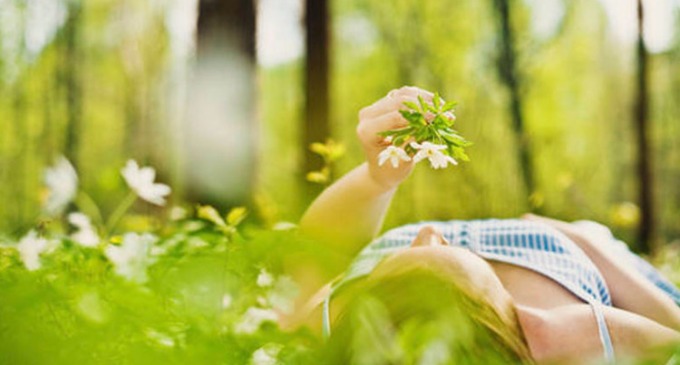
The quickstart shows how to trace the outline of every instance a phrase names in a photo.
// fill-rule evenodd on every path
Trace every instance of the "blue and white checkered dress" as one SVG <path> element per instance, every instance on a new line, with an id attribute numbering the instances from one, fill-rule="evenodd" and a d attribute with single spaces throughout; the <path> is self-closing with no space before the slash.
<path id="1" fill-rule="evenodd" d="M 342 281 L 346 282 L 361 276 L 369 274 L 380 261 L 388 255 L 410 246 L 421 228 L 426 225 L 431 225 L 441 232 L 450 245 L 469 249 L 483 258 L 524 267 L 538 272 L 554 280 L 586 302 L 598 302 L 605 305 L 611 305 L 610 295 L 605 282 L 597 268 L 579 247 L 560 232 L 546 225 L 530 221 L 513 219 L 509 220 L 494 220 L 428 222 L 416 223 L 390 230 L 367 246 L 358 256 Z"/>
<path id="2" fill-rule="evenodd" d="M 599 309 L 599 305 L 611 306 L 611 297 L 604 278 L 595 265 L 577 245 L 562 233 L 550 226 L 538 222 L 516 219 L 490 219 L 466 221 L 423 222 L 407 225 L 388 231 L 363 249 L 342 278 L 332 286 L 331 295 L 337 288 L 350 281 L 369 274 L 381 260 L 393 253 L 409 247 L 423 226 L 430 225 L 439 230 L 450 245 L 468 249 L 485 259 L 502 262 L 528 268 L 556 281 L 585 302 L 592 306 L 598 321 L 602 341 L 605 348 L 607 359 L 613 359 L 613 353 L 606 324 Z M 626 259 L 654 284 L 666 293 L 680 305 L 680 291 L 671 283 L 662 277 L 655 268 L 628 250 L 627 246 L 614 238 L 608 228 L 591 221 L 583 221 L 575 223 L 582 229 L 595 230 L 604 238 L 603 244 L 612 245 L 612 252 Z M 330 333 L 330 325 L 328 315 L 329 296 L 325 302 L 324 315 L 324 332 Z"/>

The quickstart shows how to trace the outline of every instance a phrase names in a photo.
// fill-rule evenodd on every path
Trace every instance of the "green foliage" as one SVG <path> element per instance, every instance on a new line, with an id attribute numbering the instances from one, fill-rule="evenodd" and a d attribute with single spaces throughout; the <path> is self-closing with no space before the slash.
<path id="1" fill-rule="evenodd" d="M 412 102 L 404 102 L 405 110 L 400 110 L 400 114 L 408 121 L 409 125 L 403 128 L 381 132 L 381 137 L 391 138 L 392 145 L 400 147 L 411 140 L 418 143 L 427 142 L 446 146 L 445 153 L 455 159 L 469 161 L 469 158 L 463 149 L 473 144 L 468 141 L 452 128 L 456 119 L 454 111 L 457 102 L 445 102 L 436 92 L 431 103 L 426 102 L 419 95 L 417 104 Z M 408 143 L 404 149 L 411 155 L 416 153 L 416 149 Z"/>
<path id="2" fill-rule="evenodd" d="M 207 206 L 168 221 L 164 212 L 138 203 L 109 229 L 121 235 L 109 237 L 104 225 L 124 196 L 118 165 L 131 155 L 158 163 L 162 176 L 181 188 L 181 159 L 176 154 L 176 143 L 167 143 L 181 115 L 183 82 L 190 57 L 175 55 L 177 30 L 170 25 L 176 10 L 168 3 L 145 1 L 55 1 L 68 14 L 73 3 L 82 10 L 78 21 L 56 25 L 42 49 L 28 48 L 40 21 L 22 0 L 4 1 L 0 26 L 0 277 L 0 363 L 70 364 L 85 363 L 248 363 L 258 349 L 287 363 L 325 363 L 314 351 L 318 341 L 306 333 L 286 334 L 268 322 L 248 336 L 233 331 L 249 309 L 287 302 L 279 292 L 294 293 L 289 281 L 281 278 L 281 255 L 293 246 L 331 262 L 314 244 L 302 240 L 293 233 L 244 226 L 244 209 L 221 212 Z M 474 162 L 450 173 L 435 175 L 427 169 L 418 170 L 400 189 L 386 223 L 387 227 L 423 219 L 517 216 L 533 204 L 551 215 L 565 219 L 592 218 L 618 227 L 617 234 L 631 239 L 639 209 L 634 203 L 635 165 L 630 118 L 633 73 L 630 58 L 634 50 L 613 40 L 598 0 L 568 1 L 556 32 L 545 38 L 533 33 L 531 21 L 537 16 L 529 2 L 511 2 L 521 75 L 528 135 L 521 143 L 532 144 L 538 180 L 538 191 L 522 192 L 507 113 L 508 97 L 495 76 L 496 35 L 491 1 L 409 1 L 346 0 L 333 2 L 333 67 L 330 77 L 333 138 L 347 147 L 345 158 L 333 161 L 337 174 L 350 170 L 364 159 L 355 136 L 356 112 L 397 86 L 412 84 L 461 99 L 458 113 L 465 121 L 459 132 L 475 141 Z M 295 221 L 304 208 L 297 199 L 303 175 L 298 169 L 301 113 L 303 102 L 301 60 L 258 71 L 259 104 L 262 118 L 257 206 L 247 214 L 273 227 L 281 219 Z M 652 55 L 650 88 L 656 173 L 662 238 L 669 243 L 680 238 L 679 127 L 680 74 L 677 70 L 680 42 L 672 50 Z M 90 195 L 79 194 L 74 205 L 92 217 L 102 241 L 95 247 L 84 247 L 65 233 L 71 230 L 62 216 L 42 223 L 35 229 L 55 247 L 41 257 L 42 269 L 26 271 L 14 238 L 34 226 L 44 200 L 43 168 L 69 147 L 67 135 L 73 115 L 80 115 L 74 159 L 81 173 L 80 184 Z M 104 248 L 121 246 L 128 231 L 151 231 L 155 236 L 143 284 L 120 277 Z M 402 355 L 414 362 L 428 329 L 405 327 L 397 342 L 408 344 Z M 678 251 L 662 251 L 660 267 L 678 283 Z M 368 315 L 359 329 L 366 345 L 380 327 L 379 316 Z M 385 360 L 365 345 L 358 358 L 378 362 Z M 256 285 L 263 269 L 275 278 L 273 288 Z M 68 52 L 67 26 L 76 30 L 75 49 Z M 348 36 L 347 29 L 364 24 L 363 38 Z M 326 183 L 332 180 L 330 168 L 319 173 Z M 81 90 L 77 101 L 71 92 L 74 86 Z M 415 105 L 423 116 L 428 106 Z M 421 117 L 408 113 L 412 123 Z"/>
<path id="3" fill-rule="evenodd" d="M 248 364 L 255 351 L 264 346 L 277 346 L 277 359 L 285 363 L 310 363 L 317 340 L 306 332 L 283 333 L 272 320 L 272 308 L 285 308 L 297 292 L 291 281 L 280 275 L 280 263 L 283 252 L 299 245 L 301 241 L 293 231 L 269 231 L 245 227 L 243 234 L 224 235 L 224 226 L 196 218 L 187 218 L 165 227 L 165 234 L 153 243 L 152 251 L 155 261 L 147 267 L 148 279 L 145 283 L 138 283 L 117 275 L 114 270 L 117 263 L 109 261 L 101 248 L 83 248 L 68 237 L 58 236 L 49 239 L 58 248 L 41 256 L 42 267 L 35 271 L 26 271 L 14 246 L 9 243 L 0 248 L 1 318 L 0 350 L 3 354 L 2 363 L 60 364 L 120 364 L 193 363 Z M 263 274 L 270 275 L 270 282 L 258 279 Z"/>

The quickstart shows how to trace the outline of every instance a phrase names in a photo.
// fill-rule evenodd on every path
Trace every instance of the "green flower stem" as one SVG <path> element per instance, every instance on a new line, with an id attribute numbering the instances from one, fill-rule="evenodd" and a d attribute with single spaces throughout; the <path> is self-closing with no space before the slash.
<path id="1" fill-rule="evenodd" d="M 101 211 L 97 205 L 91 197 L 87 193 L 80 191 L 76 197 L 76 204 L 79 209 L 94 219 L 95 223 L 100 226 L 103 226 L 104 220 Z"/>
<path id="2" fill-rule="evenodd" d="M 106 225 L 106 230 L 109 234 L 113 230 L 120 220 L 129 209 L 134 203 L 138 197 L 134 191 L 130 191 L 128 194 L 111 214 L 108 219 Z"/>

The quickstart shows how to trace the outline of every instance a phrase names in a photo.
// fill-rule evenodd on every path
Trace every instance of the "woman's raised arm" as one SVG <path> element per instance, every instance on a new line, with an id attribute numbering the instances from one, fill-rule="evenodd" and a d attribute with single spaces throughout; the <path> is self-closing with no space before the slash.
<path id="1" fill-rule="evenodd" d="M 366 156 L 366 162 L 357 167 L 326 189 L 311 205 L 301 219 L 300 226 L 301 233 L 323 244 L 323 248 L 335 254 L 340 261 L 331 271 L 328 267 L 314 269 L 314 262 L 308 262 L 302 266 L 313 269 L 303 273 L 293 274 L 302 288 L 302 296 L 309 294 L 341 272 L 356 254 L 375 237 L 379 231 L 392 198 L 399 184 L 408 177 L 413 168 L 413 162 L 402 160 L 396 168 L 389 162 L 379 165 L 378 155 L 390 144 L 377 134 L 383 131 L 401 128 L 408 124 L 399 112 L 405 101 L 417 102 L 418 95 L 429 102 L 434 95 L 417 87 L 404 87 L 392 91 L 386 96 L 360 111 L 357 132 Z"/>
<path id="2" fill-rule="evenodd" d="M 311 205 L 304 215 L 300 223 L 300 228 L 303 233 L 326 243 L 336 252 L 352 257 L 377 234 L 381 227 L 386 211 L 398 185 L 407 178 L 413 167 L 413 162 L 402 160 L 396 168 L 389 161 L 379 166 L 378 155 L 390 144 L 377 134 L 383 131 L 405 127 L 408 123 L 399 112 L 405 101 L 416 102 L 418 96 L 431 101 L 433 94 L 415 87 L 403 87 L 392 91 L 385 97 L 360 111 L 357 132 L 366 156 L 366 162 L 353 170 L 323 192 Z"/>

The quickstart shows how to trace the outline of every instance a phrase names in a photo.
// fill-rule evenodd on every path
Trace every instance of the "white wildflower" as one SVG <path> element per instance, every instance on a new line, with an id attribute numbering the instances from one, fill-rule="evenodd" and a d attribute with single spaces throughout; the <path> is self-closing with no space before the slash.
<path id="1" fill-rule="evenodd" d="M 72 234 L 71 238 L 80 245 L 86 247 L 96 247 L 100 240 L 95 228 L 92 225 L 90 218 L 84 214 L 79 212 L 75 212 L 68 215 L 68 221 L 77 228 L 77 231 Z"/>
<path id="2" fill-rule="evenodd" d="M 154 183 L 155 175 L 155 170 L 150 167 L 141 167 L 141 169 L 135 160 L 129 160 L 126 165 L 121 171 L 121 173 L 129 187 L 142 199 L 156 205 L 162 206 L 166 203 L 164 197 L 169 194 L 171 191 L 170 187 L 164 184 L 158 183 Z"/>
<path id="3" fill-rule="evenodd" d="M 272 309 L 264 309 L 255 307 L 251 307 L 246 312 L 240 322 L 236 324 L 234 331 L 239 334 L 252 334 L 258 330 L 263 323 L 268 322 L 277 322 L 279 316 Z"/>
<path id="4" fill-rule="evenodd" d="M 154 344 L 159 345 L 163 347 L 170 348 L 176 346 L 176 341 L 169 334 L 156 330 L 152 328 L 147 328 L 145 332 L 148 339 Z"/>
<path id="5" fill-rule="evenodd" d="M 73 166 L 66 158 L 61 156 L 54 165 L 46 169 L 44 176 L 44 180 L 49 191 L 47 199 L 43 208 L 45 213 L 51 216 L 55 216 L 61 214 L 67 206 L 73 199 L 77 193 L 78 179 L 77 174 Z"/>
<path id="6" fill-rule="evenodd" d="M 274 281 L 273 277 L 266 269 L 262 268 L 257 278 L 257 285 L 260 287 L 268 287 L 272 285 Z"/>
<path id="7" fill-rule="evenodd" d="M 48 242 L 46 239 L 38 237 L 35 231 L 31 230 L 27 235 L 22 238 L 17 246 L 17 250 L 19 251 L 20 257 L 25 266 L 30 272 L 41 268 L 40 255 L 48 249 Z"/>
<path id="8" fill-rule="evenodd" d="M 288 314 L 292 313 L 294 306 L 294 301 L 299 293 L 299 288 L 293 279 L 287 276 L 279 276 L 267 295 L 267 301 L 277 310 L 283 313 Z"/>
<path id="9" fill-rule="evenodd" d="M 233 302 L 233 297 L 229 294 L 224 294 L 222 298 L 222 307 L 223 309 L 227 309 L 231 307 Z"/>
<path id="10" fill-rule="evenodd" d="M 267 344 L 253 352 L 249 364 L 252 365 L 274 365 L 279 363 L 277 358 L 282 348 L 282 346 L 278 344 Z"/>
<path id="11" fill-rule="evenodd" d="M 389 160 L 391 164 L 394 168 L 398 167 L 401 161 L 410 161 L 411 159 L 403 148 L 398 147 L 393 145 L 390 145 L 381 152 L 378 157 L 378 165 L 381 166 L 387 161 Z"/>
<path id="12" fill-rule="evenodd" d="M 169 215 L 171 220 L 176 221 L 182 220 L 187 218 L 189 216 L 188 211 L 183 207 L 179 206 L 175 206 L 170 209 Z"/>
<path id="13" fill-rule="evenodd" d="M 410 146 L 418 151 L 412 160 L 416 163 L 426 158 L 430 161 L 431 166 L 435 169 L 444 168 L 450 163 L 457 166 L 457 161 L 451 157 L 440 151 L 447 149 L 447 146 L 443 145 L 439 145 L 429 142 L 424 142 L 420 144 L 416 142 L 411 142 Z"/>
<path id="14" fill-rule="evenodd" d="M 147 233 L 142 235 L 134 233 L 128 233 L 123 236 L 122 242 L 120 246 L 110 245 L 105 249 L 105 254 L 110 261 L 114 264 L 115 272 L 129 280 L 142 283 L 147 280 L 146 268 L 156 260 L 151 254 L 153 244 L 156 240 L 155 236 Z"/>
<path id="15" fill-rule="evenodd" d="M 297 226 L 295 223 L 284 221 L 280 221 L 273 225 L 272 229 L 278 231 L 287 231 L 292 230 L 297 228 Z"/>
<path id="16" fill-rule="evenodd" d="M 425 347 L 419 360 L 418 364 L 424 365 L 428 365 L 447 364 L 451 363 L 451 356 L 450 352 L 449 347 L 446 342 L 440 339 L 431 342 Z"/>

